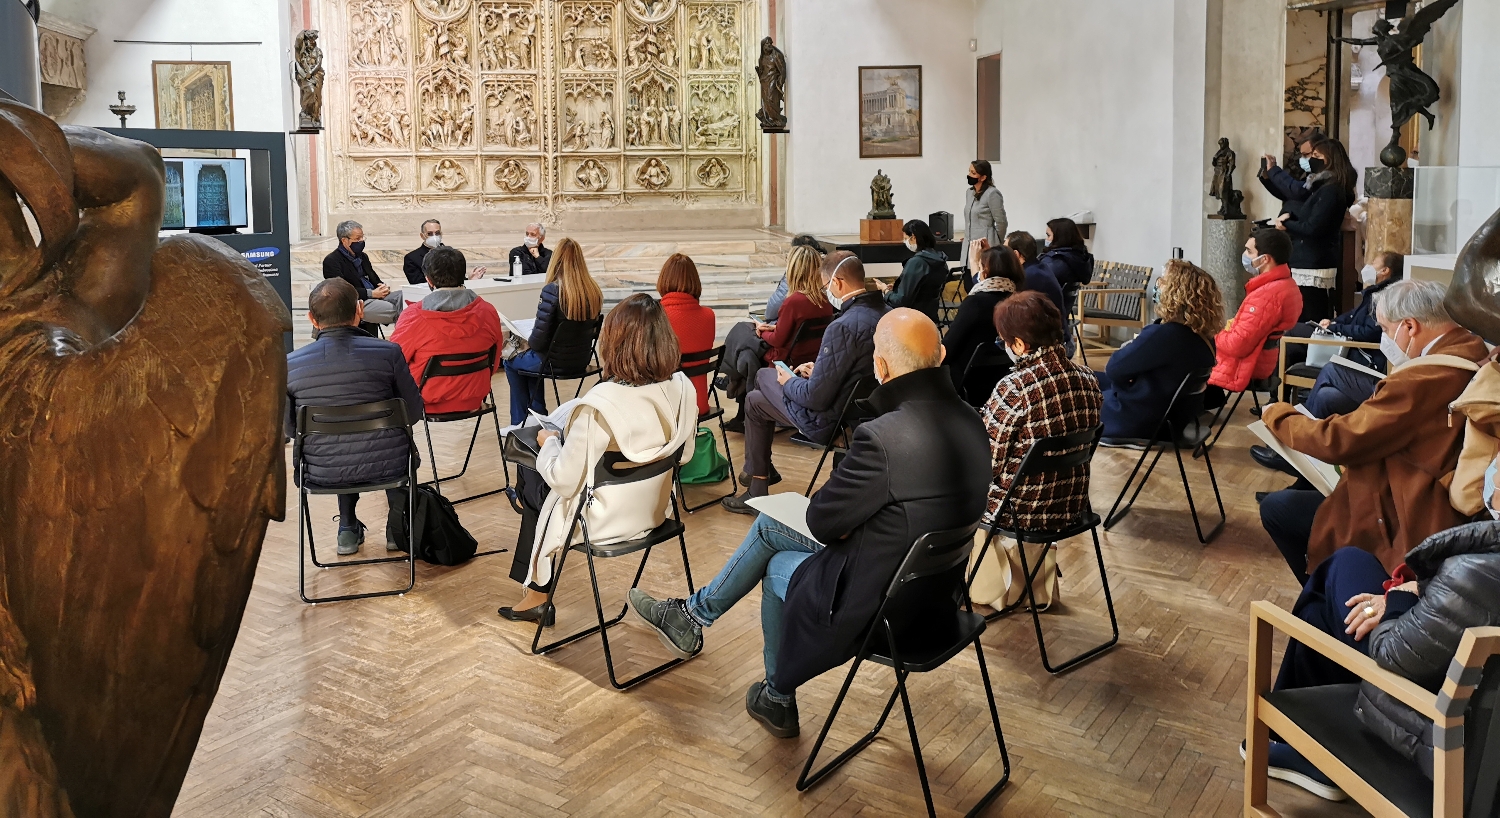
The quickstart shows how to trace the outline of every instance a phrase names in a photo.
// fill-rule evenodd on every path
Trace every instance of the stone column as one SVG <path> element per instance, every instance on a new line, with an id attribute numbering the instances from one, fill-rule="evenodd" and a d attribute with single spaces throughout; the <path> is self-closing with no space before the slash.
<path id="1" fill-rule="evenodd" d="M 1226 317 L 1233 317 L 1245 294 L 1245 285 L 1249 277 L 1244 270 L 1242 259 L 1245 245 L 1250 235 L 1250 222 L 1246 219 L 1224 219 L 1209 215 L 1205 221 L 1203 268 L 1212 276 L 1219 287 L 1225 304 Z"/>
<path id="2" fill-rule="evenodd" d="M 1410 255 L 1412 248 L 1412 231 L 1414 175 L 1411 169 L 1404 167 L 1377 167 L 1367 169 L 1365 175 L 1365 194 L 1368 198 L 1366 229 L 1365 264 L 1371 264 L 1378 253 L 1388 250 Z"/>

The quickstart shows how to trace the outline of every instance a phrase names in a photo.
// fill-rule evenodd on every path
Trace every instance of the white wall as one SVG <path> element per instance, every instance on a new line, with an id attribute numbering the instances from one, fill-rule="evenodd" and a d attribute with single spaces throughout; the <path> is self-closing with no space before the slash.
<path id="1" fill-rule="evenodd" d="M 1462 56 L 1460 91 L 1461 107 L 1459 164 L 1466 166 L 1500 166 L 1500 90 L 1500 2 L 1463 3 Z"/>
<path id="2" fill-rule="evenodd" d="M 974 0 L 795 0 L 784 5 L 789 82 L 788 97 L 790 134 L 787 139 L 787 229 L 828 235 L 858 233 L 859 221 L 870 209 L 869 183 L 879 168 L 892 179 L 895 211 L 903 219 L 924 218 L 938 210 L 950 211 L 961 223 L 965 172 L 976 148 L 975 99 L 975 53 L 968 49 L 974 35 Z M 859 159 L 858 66 L 920 64 L 923 68 L 923 157 Z"/>

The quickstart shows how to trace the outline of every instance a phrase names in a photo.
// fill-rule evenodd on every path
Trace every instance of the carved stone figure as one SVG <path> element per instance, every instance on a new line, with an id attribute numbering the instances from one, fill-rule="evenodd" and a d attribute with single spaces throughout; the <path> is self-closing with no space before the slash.
<path id="1" fill-rule="evenodd" d="M 872 198 L 872 208 L 866 219 L 895 219 L 896 217 L 893 207 L 893 197 L 891 180 L 883 174 L 883 170 L 878 170 L 870 186 Z"/>
<path id="2" fill-rule="evenodd" d="M 614 105 L 614 85 L 608 80 L 569 80 L 564 83 L 561 108 L 562 122 L 562 149 L 568 151 L 611 149 L 615 147 L 615 124 L 610 112 Z"/>
<path id="3" fill-rule="evenodd" d="M 689 146 L 695 148 L 709 148 L 733 147 L 740 145 L 740 128 L 738 82 L 726 79 L 692 79 L 690 83 L 688 131 Z"/>
<path id="4" fill-rule="evenodd" d="M 757 75 L 760 86 L 761 107 L 757 115 L 764 133 L 787 133 L 787 118 L 784 112 L 784 99 L 787 67 L 784 54 L 775 46 L 771 37 L 767 36 L 762 40 L 760 58 L 757 64 Z"/>
<path id="5" fill-rule="evenodd" d="M 481 36 L 479 47 L 481 69 L 488 71 L 511 70 L 532 70 L 535 65 L 535 37 L 537 29 L 537 17 L 531 5 L 505 2 L 498 5 L 490 4 L 482 5 L 479 16 Z"/>
<path id="6" fill-rule="evenodd" d="M 730 177 L 730 172 L 726 164 L 717 157 L 712 157 L 702 163 L 695 174 L 702 185 L 709 188 L 722 188 L 726 186 Z"/>
<path id="7" fill-rule="evenodd" d="M 1459 0 L 1434 0 L 1401 21 L 1400 30 L 1395 32 L 1389 20 L 1382 19 L 1375 22 L 1371 38 L 1338 38 L 1343 42 L 1358 45 L 1374 45 L 1389 80 L 1389 95 L 1392 112 L 1392 138 L 1381 154 L 1381 162 L 1388 167 L 1403 167 L 1407 157 L 1405 149 L 1400 146 L 1400 131 L 1412 117 L 1419 114 L 1427 120 L 1430 130 L 1435 123 L 1435 116 L 1427 109 L 1441 98 L 1438 83 L 1416 65 L 1414 50 L 1421 44 L 1433 26 Z"/>
<path id="8" fill-rule="evenodd" d="M 390 68 L 406 65 L 406 46 L 402 34 L 405 30 L 402 7 L 393 0 L 359 0 L 350 4 L 349 47 L 351 63 L 356 66 L 370 68 Z"/>
<path id="9" fill-rule="evenodd" d="M 304 30 L 297 35 L 294 47 L 295 59 L 294 72 L 300 95 L 299 118 L 299 131 L 322 131 L 322 89 L 324 78 L 323 53 L 317 44 L 318 30 Z"/>
<path id="10" fill-rule="evenodd" d="M 390 193 L 397 189 L 401 183 L 402 175 L 399 168 L 389 160 L 382 158 L 370 164 L 364 175 L 365 182 L 370 188 L 385 193 Z"/>
<path id="11" fill-rule="evenodd" d="M 425 66 L 445 65 L 460 70 L 466 69 L 469 61 L 469 41 L 466 21 L 461 20 L 446 22 L 423 22 L 423 53 L 418 65 Z"/>
<path id="12" fill-rule="evenodd" d="M 164 209 L 163 163 L 155 148 L 88 128 L 64 126 L 17 102 L 0 101 L 0 245 L 0 438 L 0 622 L 0 783 L 7 813 L 35 818 L 102 815 L 169 816 L 232 650 L 253 580 L 267 521 L 286 516 L 282 424 L 286 362 L 281 335 L 292 329 L 288 311 L 262 275 L 237 253 L 211 238 L 185 234 L 157 240 Z M 34 242 L 22 201 L 41 237 Z"/>
<path id="13" fill-rule="evenodd" d="M 444 192 L 452 192 L 468 187 L 468 178 L 461 165 L 453 159 L 445 158 L 440 161 L 434 170 L 428 187 Z"/>
<path id="14" fill-rule="evenodd" d="M 627 147 L 680 147 L 680 112 L 677 106 L 677 87 L 670 76 L 656 72 L 649 72 L 629 82 L 626 115 Z"/>
<path id="15" fill-rule="evenodd" d="M 504 192 L 514 194 L 523 192 L 530 187 L 532 175 L 529 169 L 519 160 L 512 158 L 506 160 L 497 167 L 494 176 L 495 184 Z"/>
<path id="16" fill-rule="evenodd" d="M 614 70 L 617 66 L 614 48 L 614 23 L 613 2 L 563 3 L 562 32 L 560 36 L 562 52 L 558 62 L 567 70 Z"/>
<path id="17" fill-rule="evenodd" d="M 627 5 L 633 15 L 644 22 L 657 22 L 667 19 L 676 11 L 677 0 L 627 0 Z"/>
<path id="18" fill-rule="evenodd" d="M 639 169 L 636 175 L 636 181 L 644 187 L 650 190 L 660 190 L 668 186 L 671 182 L 672 176 L 670 168 L 660 158 L 652 157 L 645 162 Z"/>
<path id="19" fill-rule="evenodd" d="M 1241 208 L 1243 193 L 1234 188 L 1233 175 L 1236 168 L 1236 154 L 1229 146 L 1229 140 L 1222 137 L 1219 141 L 1220 146 L 1212 160 L 1214 174 L 1211 186 L 1210 195 L 1220 200 L 1220 207 L 1216 216 L 1222 219 L 1241 220 L 1246 217 Z"/>
<path id="20" fill-rule="evenodd" d="M 533 87 L 529 80 L 516 81 L 488 81 L 485 85 L 485 144 L 513 148 L 531 148 L 535 146 L 535 136 L 537 129 Z"/>
<path id="21" fill-rule="evenodd" d="M 470 147 L 472 138 L 474 109 L 467 78 L 445 67 L 419 82 L 419 120 L 421 132 L 421 146 L 432 151 Z"/>
<path id="22" fill-rule="evenodd" d="M 575 173 L 575 180 L 582 189 L 591 192 L 599 192 L 605 190 L 609 183 L 609 173 L 607 168 L 600 163 L 597 159 L 589 158 L 579 165 Z"/>
<path id="23" fill-rule="evenodd" d="M 1452 318 L 1466 328 L 1486 338 L 1500 337 L 1500 292 L 1494 284 L 1500 280 L 1500 211 L 1496 211 L 1475 233 L 1460 253 L 1454 269 L 1454 274 L 1445 297 L 1445 306 Z"/>
<path id="24" fill-rule="evenodd" d="M 689 43 L 689 65 L 692 70 L 707 71 L 737 70 L 741 63 L 736 7 L 730 5 L 694 6 L 690 19 L 693 28 Z"/>
<path id="25" fill-rule="evenodd" d="M 664 68 L 675 68 L 677 63 L 677 42 L 669 23 L 646 23 L 637 28 L 627 45 L 626 52 L 627 67 L 638 68 L 652 65 Z"/>
<path id="26" fill-rule="evenodd" d="M 447 21 L 461 17 L 469 10 L 469 0 L 416 0 L 417 7 L 428 16 L 433 18 Z"/>
<path id="27" fill-rule="evenodd" d="M 355 148 L 377 149 L 410 148 L 411 116 L 408 112 L 406 87 L 402 80 L 391 78 L 361 78 L 351 85 L 350 137 Z"/>

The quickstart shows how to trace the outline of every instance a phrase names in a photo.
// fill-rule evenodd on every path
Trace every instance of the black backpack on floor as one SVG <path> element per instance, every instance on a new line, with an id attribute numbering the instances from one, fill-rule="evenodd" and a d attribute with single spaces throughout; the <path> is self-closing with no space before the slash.
<path id="1" fill-rule="evenodd" d="M 475 556 L 477 550 L 477 540 L 462 526 L 453 504 L 429 486 L 416 486 L 415 518 L 416 558 L 432 564 L 448 566 L 460 565 Z M 407 509 L 403 505 L 396 527 L 397 541 L 405 552 L 407 543 L 406 528 Z"/>

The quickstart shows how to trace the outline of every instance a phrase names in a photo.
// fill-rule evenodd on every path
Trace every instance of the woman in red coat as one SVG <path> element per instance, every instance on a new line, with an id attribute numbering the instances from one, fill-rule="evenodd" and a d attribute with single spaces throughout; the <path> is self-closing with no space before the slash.
<path id="1" fill-rule="evenodd" d="M 1245 267 L 1253 276 L 1246 285 L 1246 295 L 1229 327 L 1215 338 L 1216 362 L 1209 384 L 1229 393 L 1243 392 L 1252 380 L 1266 378 L 1276 369 L 1280 346 L 1268 342 L 1275 333 L 1283 333 L 1297 323 L 1302 310 L 1302 294 L 1293 280 L 1288 264 L 1291 254 L 1291 241 L 1283 231 L 1263 229 L 1255 232 L 1247 242 L 1244 258 Z"/>
<path id="2" fill-rule="evenodd" d="M 713 311 L 700 305 L 702 286 L 696 266 L 688 256 L 677 252 L 667 260 L 659 273 L 657 289 L 669 321 L 678 338 L 683 355 L 712 349 L 716 333 L 716 319 Z M 697 393 L 698 410 L 700 416 L 709 411 L 707 375 L 699 375 L 691 379 Z"/>

